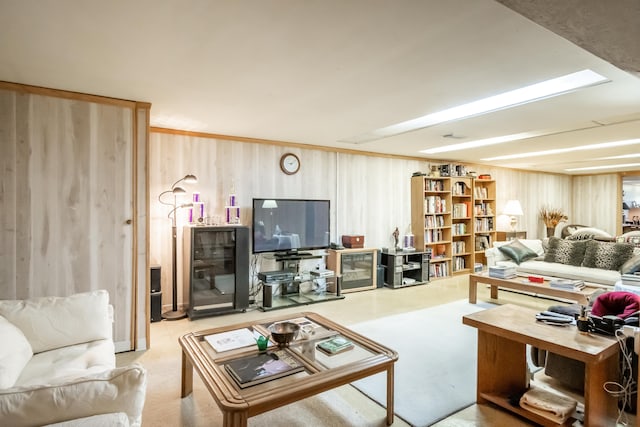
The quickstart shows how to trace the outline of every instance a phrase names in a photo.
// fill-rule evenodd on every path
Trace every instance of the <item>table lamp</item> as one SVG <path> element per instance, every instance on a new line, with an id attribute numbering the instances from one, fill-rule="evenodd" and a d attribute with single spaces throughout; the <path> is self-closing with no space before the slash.
<path id="1" fill-rule="evenodd" d="M 523 216 L 523 211 L 519 201 L 517 200 L 508 200 L 503 210 L 503 214 L 510 216 L 511 231 L 514 232 L 516 231 L 517 220 L 517 216 Z"/>

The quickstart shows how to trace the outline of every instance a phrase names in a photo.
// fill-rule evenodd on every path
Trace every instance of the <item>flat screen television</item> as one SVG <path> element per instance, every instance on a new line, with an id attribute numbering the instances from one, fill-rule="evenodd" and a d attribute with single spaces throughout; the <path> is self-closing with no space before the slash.
<path id="1" fill-rule="evenodd" d="M 253 228 L 252 251 L 255 254 L 271 252 L 294 255 L 301 251 L 328 248 L 330 243 L 330 200 L 278 199 L 253 198 Z"/>

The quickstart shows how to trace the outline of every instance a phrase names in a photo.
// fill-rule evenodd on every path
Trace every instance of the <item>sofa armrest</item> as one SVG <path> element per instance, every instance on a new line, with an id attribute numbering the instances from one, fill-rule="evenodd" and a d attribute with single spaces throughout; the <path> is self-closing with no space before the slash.
<path id="1" fill-rule="evenodd" d="M 18 427 L 38 426 L 108 413 L 121 412 L 126 413 L 132 426 L 140 426 L 146 391 L 146 370 L 140 365 L 136 363 L 128 366 L 112 369 L 93 375 L 57 381 L 51 384 L 20 387 L 0 390 L 0 417 L 3 421 L 3 425 Z"/>

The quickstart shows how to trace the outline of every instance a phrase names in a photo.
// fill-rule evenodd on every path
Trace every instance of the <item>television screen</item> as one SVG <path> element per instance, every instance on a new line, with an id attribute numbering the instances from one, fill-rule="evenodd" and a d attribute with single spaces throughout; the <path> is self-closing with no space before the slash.
<path id="1" fill-rule="evenodd" d="M 307 250 L 328 248 L 330 240 L 330 200 L 274 199 L 265 199 L 253 198 L 253 243 L 252 250 L 253 254 L 268 252 L 279 252 L 284 251 L 294 253 L 300 250 Z"/>

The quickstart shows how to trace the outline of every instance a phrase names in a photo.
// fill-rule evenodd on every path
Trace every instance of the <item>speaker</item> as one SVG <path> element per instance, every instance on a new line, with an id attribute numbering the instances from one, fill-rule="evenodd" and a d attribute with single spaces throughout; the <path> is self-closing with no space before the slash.
<path id="1" fill-rule="evenodd" d="M 150 285 L 151 291 L 152 293 L 161 291 L 161 267 L 159 266 L 151 266 L 150 269 Z"/>
<path id="2" fill-rule="evenodd" d="M 151 322 L 157 322 L 162 320 L 162 314 L 161 316 L 162 308 L 162 292 L 151 293 Z"/>
<path id="3" fill-rule="evenodd" d="M 272 296 L 273 288 L 271 285 L 263 284 L 263 298 L 262 305 L 263 307 L 268 308 L 272 307 Z"/>

